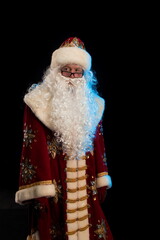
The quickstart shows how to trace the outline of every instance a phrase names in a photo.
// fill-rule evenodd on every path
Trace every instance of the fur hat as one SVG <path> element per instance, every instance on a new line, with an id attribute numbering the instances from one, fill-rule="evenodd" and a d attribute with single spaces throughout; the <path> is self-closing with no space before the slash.
<path id="1" fill-rule="evenodd" d="M 53 68 L 59 66 L 63 66 L 67 64 L 76 64 L 80 65 L 83 69 L 88 70 L 92 69 L 91 68 L 91 62 L 92 60 L 90 55 L 85 49 L 84 43 L 78 38 L 76 37 L 71 37 L 64 41 L 59 48 L 52 53 L 52 55 L 50 67 Z"/>

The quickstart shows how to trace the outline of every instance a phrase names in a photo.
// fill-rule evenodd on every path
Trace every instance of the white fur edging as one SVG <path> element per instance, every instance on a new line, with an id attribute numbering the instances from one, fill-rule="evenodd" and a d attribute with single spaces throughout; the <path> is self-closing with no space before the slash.
<path id="1" fill-rule="evenodd" d="M 48 184 L 50 185 L 46 184 L 48 185 L 39 185 L 33 186 L 29 188 L 22 189 L 16 192 L 15 198 L 15 202 L 21 204 L 23 204 L 24 201 L 27 201 L 35 198 L 46 197 L 54 197 L 56 192 L 55 189 L 55 188 L 54 184 Z"/>
<path id="2" fill-rule="evenodd" d="M 111 178 L 109 175 L 107 175 L 100 177 L 96 178 L 97 189 L 98 188 L 106 186 L 107 188 L 111 188 L 112 187 L 112 183 Z"/>

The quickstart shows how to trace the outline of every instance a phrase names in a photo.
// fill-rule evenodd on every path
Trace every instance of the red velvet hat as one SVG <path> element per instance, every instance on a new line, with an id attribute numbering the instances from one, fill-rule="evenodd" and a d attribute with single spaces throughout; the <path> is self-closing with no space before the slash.
<path id="1" fill-rule="evenodd" d="M 78 47 L 84 49 L 85 49 L 84 43 L 80 40 L 80 38 L 75 37 L 71 37 L 69 38 L 62 43 L 60 47 Z"/>
<path id="2" fill-rule="evenodd" d="M 52 53 L 51 65 L 51 69 L 52 68 L 59 66 L 63 66 L 67 64 L 77 64 L 79 65 L 83 68 L 87 70 L 90 70 L 91 66 L 91 60 L 92 60 L 90 55 L 86 50 L 84 44 L 79 38 L 75 37 L 70 37 L 61 44 L 59 48 Z"/>

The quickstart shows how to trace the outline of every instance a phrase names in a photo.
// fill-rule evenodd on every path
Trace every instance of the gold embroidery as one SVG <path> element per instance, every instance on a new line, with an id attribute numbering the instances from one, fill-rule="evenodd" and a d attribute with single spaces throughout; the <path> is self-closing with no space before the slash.
<path id="1" fill-rule="evenodd" d="M 103 238 L 105 240 L 107 240 L 107 236 L 105 235 L 107 235 L 107 231 L 105 222 L 106 221 L 102 220 L 101 224 L 97 224 L 97 226 L 96 224 L 97 228 L 94 232 L 98 235 L 98 239 Z"/>
<path id="2" fill-rule="evenodd" d="M 77 180 L 77 178 L 68 178 L 67 177 L 66 182 L 76 182 Z"/>
<path id="3" fill-rule="evenodd" d="M 85 186 L 73 189 L 68 189 L 65 191 L 72 193 L 79 191 L 81 191 L 87 189 L 87 185 L 85 185 Z"/>
<path id="4" fill-rule="evenodd" d="M 103 128 L 102 124 L 97 125 L 99 126 L 99 135 L 103 135 Z"/>
<path id="5" fill-rule="evenodd" d="M 67 232 L 66 231 L 66 235 L 73 235 L 77 232 L 79 231 L 77 230 L 73 230 L 75 231 Z"/>
<path id="6" fill-rule="evenodd" d="M 107 173 L 109 172 L 100 172 L 102 173 L 98 173 L 97 176 L 97 177 L 101 177 L 109 174 Z"/>
<path id="7" fill-rule="evenodd" d="M 82 221 L 88 218 L 89 217 L 91 216 L 88 214 L 84 216 L 79 218 L 71 219 L 66 220 L 66 223 L 72 223 L 78 221 Z"/>
<path id="8" fill-rule="evenodd" d="M 86 208 L 90 208 L 90 205 L 88 204 L 85 206 L 80 208 L 74 209 L 67 209 L 66 212 L 69 213 L 73 213 L 77 211 L 82 211 L 88 209 Z"/>
<path id="9" fill-rule="evenodd" d="M 79 231 L 84 231 L 88 228 L 92 226 L 89 224 L 85 226 L 85 227 L 77 229 L 77 230 L 69 232 L 66 232 L 66 235 L 72 235 Z"/>
<path id="10" fill-rule="evenodd" d="M 34 177 L 35 178 L 36 176 L 36 172 L 37 166 L 33 166 L 35 165 L 31 164 L 31 160 L 27 158 L 24 159 L 23 157 L 24 161 L 25 162 L 20 163 L 21 168 L 21 172 L 22 180 L 24 183 L 28 183 L 32 181 Z"/>
<path id="11" fill-rule="evenodd" d="M 36 135 L 35 136 L 36 131 L 34 131 L 31 129 L 31 125 L 27 126 L 26 127 L 26 123 L 24 124 L 25 128 L 23 131 L 24 133 L 23 139 L 24 145 L 23 146 L 32 148 L 31 145 L 31 144 L 33 141 L 33 139 L 35 143 L 37 141 L 34 139 Z"/>
<path id="12" fill-rule="evenodd" d="M 52 224 L 49 229 L 50 237 L 52 238 L 48 238 L 53 240 L 54 239 L 62 239 L 62 236 L 64 229 L 63 225 L 60 223 L 60 225 L 56 223 L 54 224 Z"/>
<path id="13" fill-rule="evenodd" d="M 86 176 L 78 177 L 77 180 L 82 180 L 87 179 L 88 175 L 84 175 Z"/>
<path id="14" fill-rule="evenodd" d="M 59 154 L 62 149 L 59 144 L 56 140 L 54 136 L 51 140 L 51 138 L 48 134 L 47 139 L 48 139 L 47 142 L 48 150 L 51 155 L 54 160 L 56 156 L 56 154 Z"/>
<path id="15" fill-rule="evenodd" d="M 84 176 L 76 178 L 68 178 L 67 177 L 66 182 L 76 182 L 78 180 L 83 180 L 87 178 L 89 176 L 87 175 Z"/>
<path id="16" fill-rule="evenodd" d="M 48 185 L 52 184 L 52 181 L 51 180 L 47 180 L 45 181 L 41 181 L 30 184 L 21 186 L 20 185 L 19 190 L 32 187 L 32 186 L 41 185 Z"/>
<path id="17" fill-rule="evenodd" d="M 65 171 L 69 172 L 73 172 L 82 171 L 87 169 L 87 166 L 82 166 L 84 167 L 74 168 L 66 168 Z"/>
<path id="18" fill-rule="evenodd" d="M 66 212 L 69 213 L 73 213 L 77 211 L 77 209 L 67 209 Z"/>
<path id="19" fill-rule="evenodd" d="M 58 202 L 58 198 L 61 197 L 62 197 L 61 194 L 62 193 L 61 190 L 62 186 L 57 184 L 56 180 L 54 178 L 53 183 L 55 187 L 55 191 L 56 193 L 54 197 L 54 202 L 57 203 Z"/>
<path id="20" fill-rule="evenodd" d="M 107 158 L 106 153 L 104 148 L 104 155 L 102 157 L 104 163 L 107 167 Z"/>
<path id="21" fill-rule="evenodd" d="M 97 193 L 96 182 L 94 181 L 90 181 L 91 185 L 92 186 L 88 186 L 88 189 L 92 191 L 92 195 L 96 195 Z"/>
<path id="22" fill-rule="evenodd" d="M 84 49 L 85 49 L 84 43 L 81 41 L 77 39 L 79 38 L 75 37 L 73 39 L 69 38 L 69 39 L 62 43 L 60 47 L 78 47 Z"/>
<path id="23" fill-rule="evenodd" d="M 57 232 L 55 224 L 54 226 L 53 224 L 49 230 L 49 232 L 51 236 L 53 239 L 56 238 L 57 238 Z"/>
<path id="24" fill-rule="evenodd" d="M 88 195 L 85 196 L 80 198 L 74 199 L 67 199 L 66 202 L 70 203 L 74 203 L 78 201 L 82 201 L 88 199 Z"/>

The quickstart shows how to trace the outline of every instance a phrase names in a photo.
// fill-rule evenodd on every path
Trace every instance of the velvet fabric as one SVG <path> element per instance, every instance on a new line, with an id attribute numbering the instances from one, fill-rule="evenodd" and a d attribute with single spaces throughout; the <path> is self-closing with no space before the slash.
<path id="1" fill-rule="evenodd" d="M 68 156 L 62 152 L 62 145 L 56 141 L 56 134 L 42 123 L 34 114 L 26 104 L 24 112 L 24 124 L 23 131 L 24 133 L 22 151 L 20 163 L 19 188 L 16 193 L 15 201 L 20 204 L 29 204 L 29 208 L 30 230 L 27 239 L 46 240 L 97 240 L 101 239 L 108 240 L 113 240 L 112 234 L 105 215 L 104 214 L 101 205 L 105 198 L 107 189 L 111 187 L 111 179 L 108 174 L 108 170 L 105 152 L 102 124 L 102 120 L 98 123 L 95 137 L 93 141 L 93 151 L 85 153 L 80 160 L 70 160 Z"/>

